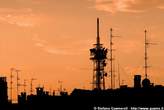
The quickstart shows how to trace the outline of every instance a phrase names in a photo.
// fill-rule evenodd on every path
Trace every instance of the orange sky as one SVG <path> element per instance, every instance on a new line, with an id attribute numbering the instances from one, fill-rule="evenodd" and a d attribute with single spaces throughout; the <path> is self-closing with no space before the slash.
<path id="1" fill-rule="evenodd" d="M 89 50 L 95 42 L 96 34 L 96 18 L 100 17 L 100 28 L 101 40 L 104 44 L 104 46 L 109 47 L 109 30 L 112 26 L 114 30 L 114 34 L 122 37 L 114 39 L 116 51 L 115 52 L 115 63 L 117 68 L 118 61 L 120 65 L 121 78 L 128 85 L 132 86 L 133 82 L 133 75 L 137 73 L 143 75 L 144 56 L 144 28 L 148 30 L 149 41 L 158 43 L 158 45 L 152 46 L 149 50 L 149 63 L 152 66 L 149 71 L 149 76 L 155 84 L 163 84 L 164 75 L 163 74 L 163 69 L 164 43 L 163 34 L 164 36 L 164 1 L 162 0 L 4 0 L 0 2 L 0 54 L 0 68 L 1 75 L 9 77 L 10 69 L 12 67 L 22 70 L 20 71 L 21 84 L 25 78 L 29 82 L 30 78 L 36 78 L 35 85 L 44 85 L 47 90 L 50 88 L 57 90 L 59 87 L 58 80 L 63 81 L 63 86 L 70 91 L 74 88 L 84 88 L 89 89 L 91 88 L 92 74 L 92 63 L 89 59 Z M 109 87 L 110 83 L 107 83 L 107 87 Z M 29 93 L 29 83 L 27 89 Z M 106 70 L 109 71 L 109 65 Z M 14 81 L 16 76 L 15 74 Z"/>

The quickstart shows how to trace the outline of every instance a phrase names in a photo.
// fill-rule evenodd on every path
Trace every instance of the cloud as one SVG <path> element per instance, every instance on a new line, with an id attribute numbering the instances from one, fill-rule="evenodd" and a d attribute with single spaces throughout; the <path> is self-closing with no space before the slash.
<path id="1" fill-rule="evenodd" d="M 32 39 L 34 41 L 34 45 L 40 48 L 45 52 L 50 53 L 48 54 L 61 55 L 81 55 L 81 51 L 82 49 L 78 51 L 75 52 L 75 50 L 71 48 L 66 47 L 62 48 L 57 46 L 51 45 L 50 46 L 49 42 L 40 38 L 39 37 L 36 33 Z"/>
<path id="2" fill-rule="evenodd" d="M 47 41 L 40 38 L 39 39 L 39 35 L 38 34 L 34 34 L 33 38 L 31 39 L 34 41 L 41 44 L 46 44 L 47 42 Z"/>
<path id="3" fill-rule="evenodd" d="M 32 2 L 32 3 L 36 4 L 40 4 L 43 3 L 41 4 L 48 2 L 48 0 L 31 0 Z"/>
<path id="4" fill-rule="evenodd" d="M 164 0 L 89 0 L 95 3 L 95 6 L 94 6 L 97 10 L 109 12 L 111 13 L 122 12 L 138 13 L 147 11 L 151 9 L 161 9 L 161 6 L 163 10 L 164 4 Z"/>
<path id="5" fill-rule="evenodd" d="M 71 52 L 69 50 L 57 48 L 48 46 L 47 46 L 44 48 L 44 52 L 45 51 L 51 54 L 60 55 L 75 55 L 77 53 Z"/>
<path id="6" fill-rule="evenodd" d="M 39 24 L 40 20 L 40 18 L 41 16 L 34 14 L 32 9 L 28 8 L 21 9 L 7 8 L 0 8 L 0 22 L 5 22 L 9 24 L 16 25 L 20 27 L 33 27 Z"/>
<path id="7" fill-rule="evenodd" d="M 38 47 L 44 47 L 44 44 L 38 42 L 34 44 L 37 46 Z"/>

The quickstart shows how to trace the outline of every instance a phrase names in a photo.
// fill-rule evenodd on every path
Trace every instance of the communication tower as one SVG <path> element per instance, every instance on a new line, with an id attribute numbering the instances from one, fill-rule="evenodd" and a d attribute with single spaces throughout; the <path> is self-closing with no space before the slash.
<path id="1" fill-rule="evenodd" d="M 94 43 L 94 48 L 90 49 L 90 53 L 91 57 L 90 58 L 93 62 L 94 67 L 93 72 L 93 89 L 104 90 L 105 88 L 105 78 L 107 75 L 104 70 L 106 65 L 107 53 L 108 52 L 107 48 L 105 48 L 104 49 L 103 44 L 100 43 L 99 27 L 99 18 L 97 18 L 97 40 L 95 45 Z"/>

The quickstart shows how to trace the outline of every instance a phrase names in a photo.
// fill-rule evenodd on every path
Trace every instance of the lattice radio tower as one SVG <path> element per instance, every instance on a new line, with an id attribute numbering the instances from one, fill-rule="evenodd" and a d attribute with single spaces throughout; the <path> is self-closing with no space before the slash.
<path id="1" fill-rule="evenodd" d="M 93 72 L 93 89 L 104 90 L 105 88 L 105 78 L 107 75 L 104 70 L 106 65 L 107 54 L 108 50 L 102 46 L 104 45 L 100 43 L 99 27 L 99 18 L 97 18 L 97 41 L 95 45 L 94 43 L 94 48 L 90 49 L 91 58 L 90 56 L 90 58 L 93 62 L 94 67 Z"/>

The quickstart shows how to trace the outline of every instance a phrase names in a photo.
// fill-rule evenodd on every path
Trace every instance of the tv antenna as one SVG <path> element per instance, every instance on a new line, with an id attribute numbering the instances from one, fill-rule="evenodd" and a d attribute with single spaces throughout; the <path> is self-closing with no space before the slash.
<path id="1" fill-rule="evenodd" d="M 17 97 L 19 94 L 19 85 L 20 87 L 19 79 L 20 81 L 19 74 L 20 70 L 16 69 L 15 70 L 15 71 L 17 75 Z"/>
<path id="2" fill-rule="evenodd" d="M 12 88 L 13 84 L 13 79 L 14 75 L 13 77 L 13 71 L 16 69 L 12 68 L 10 70 L 10 80 L 11 78 L 10 83 L 10 99 L 12 103 L 12 94 L 13 86 Z"/>
<path id="3" fill-rule="evenodd" d="M 111 80 L 111 89 L 115 88 L 115 85 L 113 81 L 115 80 L 115 77 L 113 67 L 113 60 L 114 62 L 113 53 L 114 49 L 113 48 L 114 43 L 113 42 L 113 38 L 116 37 L 121 37 L 119 36 L 114 36 L 113 34 L 113 30 L 111 27 L 110 32 L 110 66 Z M 114 78 L 114 79 L 113 80 L 113 78 Z"/>
<path id="4" fill-rule="evenodd" d="M 105 78 L 107 75 L 104 70 L 106 65 L 107 54 L 108 50 L 105 48 L 103 46 L 100 42 L 99 26 L 99 18 L 97 18 L 97 35 L 96 44 L 94 44 L 94 48 L 90 49 L 90 52 L 91 58 L 90 58 L 93 62 L 93 67 L 94 65 L 93 70 L 93 89 L 96 89 L 101 90 L 101 89 L 105 90 Z"/>
<path id="5" fill-rule="evenodd" d="M 148 42 L 147 35 L 147 30 L 143 31 L 145 32 L 145 39 L 144 46 L 145 44 L 145 48 L 144 52 L 145 50 L 144 57 L 144 61 L 145 75 L 146 80 L 148 76 L 148 69 L 150 66 L 148 64 L 148 49 L 149 45 L 156 45 L 156 43 L 152 43 Z"/>
<path id="6" fill-rule="evenodd" d="M 30 85 L 30 93 L 32 96 L 33 92 L 33 81 L 37 79 L 33 78 L 31 78 Z"/>

